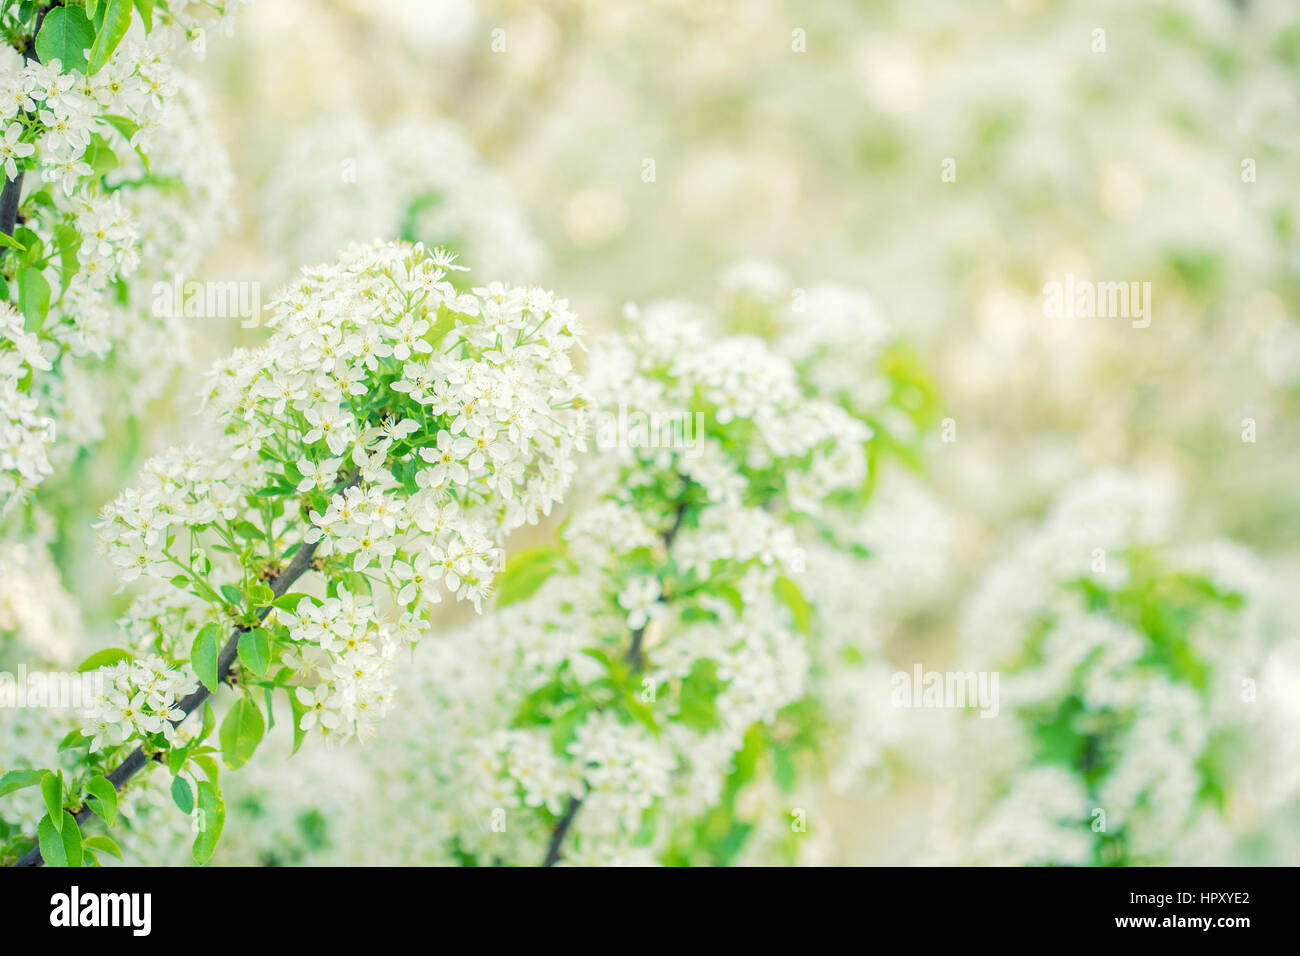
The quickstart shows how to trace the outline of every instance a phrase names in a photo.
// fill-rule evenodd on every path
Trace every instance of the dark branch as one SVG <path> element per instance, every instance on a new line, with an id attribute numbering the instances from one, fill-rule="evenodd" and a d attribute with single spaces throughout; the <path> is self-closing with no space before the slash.
<path id="1" fill-rule="evenodd" d="M 16 228 L 24 175 L 24 170 L 18 170 L 14 179 L 6 181 L 0 196 L 0 231 L 11 237 Z M 22 51 L 25 63 L 35 58 L 35 41 L 50 5 L 42 5 L 38 10 L 33 31 Z M 8 249 L 0 246 L 0 260 Z"/>
<path id="2" fill-rule="evenodd" d="M 632 666 L 633 672 L 639 672 L 643 666 L 643 656 L 642 649 L 645 632 L 649 622 L 633 631 L 630 646 L 625 656 L 625 661 Z M 687 508 L 684 498 L 678 505 L 675 514 L 673 524 L 664 535 L 663 539 L 666 551 L 670 550 L 675 539 L 681 528 Z M 665 603 L 662 593 L 659 600 Z"/>
<path id="3" fill-rule="evenodd" d="M 542 866 L 551 867 L 559 860 L 563 843 L 585 797 L 571 797 L 564 814 L 558 822 L 551 835 L 546 856 Z M 633 631 L 631 644 L 625 656 L 625 660 L 631 667 L 634 674 L 640 672 L 644 665 L 642 646 L 647 624 L 640 627 Z M 666 552 L 670 550 L 682 526 L 688 508 L 684 493 L 676 509 L 671 527 L 664 533 L 663 538 Z M 667 603 L 661 593 L 660 602 Z"/>
<path id="4" fill-rule="evenodd" d="M 271 588 L 276 598 L 283 596 L 289 589 L 310 567 L 320 540 L 310 543 L 303 542 L 295 553 L 290 563 L 271 581 Z M 137 748 L 107 776 L 107 780 L 119 791 L 137 773 L 147 765 L 149 759 L 142 746 Z M 236 625 L 218 656 L 218 683 L 227 683 L 231 670 L 237 658 L 239 637 L 249 629 Z M 173 725 L 178 726 L 203 704 L 211 695 L 211 691 L 201 683 L 199 689 L 184 698 L 178 705 L 183 712 L 182 716 L 172 721 Z M 35 867 L 44 864 L 38 843 L 14 865 L 20 867 Z M 93 813 L 86 803 L 74 817 L 79 826 L 88 820 Z M 348 480 L 335 489 L 333 495 L 345 490 L 357 482 L 360 472 L 354 471 Z M 258 620 L 264 620 L 271 610 L 270 605 L 257 609 Z"/>
<path id="5" fill-rule="evenodd" d="M 560 858 L 562 845 L 569 829 L 575 817 L 583 802 L 583 798 L 571 796 L 564 815 L 557 824 L 551 836 L 543 867 L 550 867 L 556 864 Z"/>

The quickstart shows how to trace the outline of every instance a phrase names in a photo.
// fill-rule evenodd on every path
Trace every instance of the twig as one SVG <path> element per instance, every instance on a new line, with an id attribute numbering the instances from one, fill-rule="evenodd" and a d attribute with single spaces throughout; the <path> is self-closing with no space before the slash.
<path id="1" fill-rule="evenodd" d="M 543 867 L 550 867 L 556 864 L 560 857 L 562 844 L 573 821 L 582 804 L 584 798 L 571 796 L 563 816 L 559 821 L 551 836 Z"/>
<path id="2" fill-rule="evenodd" d="M 283 596 L 296 581 L 309 569 L 320 541 L 301 543 L 288 566 L 271 581 L 271 588 L 276 598 Z M 149 759 L 140 745 L 106 777 L 118 791 L 138 772 L 145 767 Z M 238 652 L 238 639 L 248 629 L 236 625 L 218 657 L 217 683 L 226 683 Z M 178 706 L 183 713 L 181 717 L 172 720 L 173 726 L 178 726 L 205 702 L 212 692 L 203 684 L 196 691 L 182 699 Z M 35 867 L 43 864 L 43 858 L 38 843 L 14 865 L 18 867 Z M 355 484 L 359 477 L 359 470 L 354 470 L 350 477 L 331 493 L 338 494 Z M 92 811 L 86 803 L 74 817 L 79 826 L 91 817 Z M 264 620 L 271 610 L 271 605 L 257 609 L 258 620 Z"/>
<path id="3" fill-rule="evenodd" d="M 542 867 L 551 867 L 559 860 L 563 843 L 574 820 L 586 797 L 571 796 L 564 814 L 557 823 L 551 835 L 546 855 Z M 642 646 L 647 624 L 633 630 L 631 644 L 625 656 L 625 660 L 631 667 L 634 674 L 640 672 L 644 665 Z M 683 498 L 678 502 L 672 526 L 664 533 L 663 538 L 666 551 L 670 550 L 682 526 L 687 509 L 684 489 Z M 659 600 L 665 603 L 662 593 Z"/>
<path id="4" fill-rule="evenodd" d="M 18 170 L 14 178 L 6 181 L 0 196 L 0 232 L 12 237 L 16 227 L 25 170 Z M 49 5 L 42 5 L 37 12 L 33 33 L 26 43 L 22 52 L 24 64 L 35 58 L 35 39 L 49 10 Z M 0 260 L 5 255 L 8 247 L 0 247 Z"/>

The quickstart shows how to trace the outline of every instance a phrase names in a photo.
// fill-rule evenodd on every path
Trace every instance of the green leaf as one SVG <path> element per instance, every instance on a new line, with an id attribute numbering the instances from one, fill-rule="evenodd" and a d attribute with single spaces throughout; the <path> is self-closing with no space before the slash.
<path id="1" fill-rule="evenodd" d="M 155 4 L 155 0 L 134 0 L 135 6 L 140 15 L 145 27 L 146 34 L 152 31 L 153 24 L 153 12 Z"/>
<path id="2" fill-rule="evenodd" d="M 129 142 L 139 129 L 139 125 L 132 120 L 124 116 L 113 114 L 103 114 L 100 118 L 115 129 Z"/>
<path id="3" fill-rule="evenodd" d="M 307 599 L 314 604 L 317 603 L 315 598 L 299 592 L 292 592 L 284 595 L 274 600 L 271 604 L 272 607 L 295 614 L 297 613 L 297 608 L 303 599 Z"/>
<path id="4" fill-rule="evenodd" d="M 211 782 L 203 781 L 198 784 L 198 816 L 196 823 L 198 830 L 192 849 L 193 858 L 197 864 L 202 865 L 211 859 L 224 826 L 225 814 L 224 802 L 219 791 Z"/>
<path id="5" fill-rule="evenodd" d="M 8 234 L 0 232 L 0 247 L 14 248 L 20 251 L 25 251 L 26 247 L 17 240 Z"/>
<path id="6" fill-rule="evenodd" d="M 93 835 L 84 839 L 83 844 L 85 848 L 106 852 L 121 860 L 123 859 L 122 851 L 113 839 L 105 835 Z"/>
<path id="7" fill-rule="evenodd" d="M 44 248 L 43 240 L 30 228 L 20 225 L 13 230 L 13 238 L 25 248 L 26 252 L 23 258 L 24 264 L 31 265 L 38 261 Z M 44 193 L 37 193 L 38 197 Z"/>
<path id="8" fill-rule="evenodd" d="M 98 72 L 108 61 L 130 27 L 133 5 L 133 0 L 108 0 L 104 10 L 104 19 L 90 49 L 87 73 L 92 75 Z"/>
<path id="9" fill-rule="evenodd" d="M 201 728 L 196 741 L 200 743 L 206 739 L 215 727 L 215 715 L 210 702 L 205 700 L 204 704 Z"/>
<path id="10" fill-rule="evenodd" d="M 182 777 L 176 776 L 173 780 L 171 787 L 171 794 L 174 801 L 181 811 L 187 815 L 191 814 L 195 806 L 194 795 L 189 783 Z"/>
<path id="11" fill-rule="evenodd" d="M 218 686 L 218 665 L 219 649 L 217 643 L 217 624 L 208 622 L 197 634 L 191 648 L 191 665 L 199 679 L 210 692 L 215 692 Z"/>
<path id="12" fill-rule="evenodd" d="M 18 274 L 19 296 L 19 308 L 26 320 L 27 331 L 34 332 L 40 330 L 48 315 L 51 293 L 51 288 L 40 269 L 29 266 L 22 269 Z"/>
<path id="13" fill-rule="evenodd" d="M 43 859 L 47 865 L 58 867 L 80 867 L 83 861 L 82 836 L 74 818 L 65 810 L 57 827 L 48 817 L 43 817 L 38 825 L 38 842 Z"/>
<path id="14" fill-rule="evenodd" d="M 554 547 L 544 546 L 516 552 L 508 559 L 506 568 L 498 580 L 496 606 L 503 607 L 532 596 L 564 563 L 564 556 Z"/>
<path id="15" fill-rule="evenodd" d="M 118 157 L 106 140 L 97 133 L 91 133 L 90 142 L 83 156 L 83 160 L 90 165 L 95 176 L 102 176 L 116 169 L 120 164 Z"/>
<path id="16" fill-rule="evenodd" d="M 51 772 L 47 772 L 42 778 L 40 783 L 43 799 L 53 826 L 57 830 L 61 830 L 63 823 L 62 779 Z"/>
<path id="17" fill-rule="evenodd" d="M 96 799 L 92 802 L 88 801 L 89 806 L 93 813 L 99 816 L 111 827 L 116 821 L 118 809 L 118 794 L 112 783 L 102 776 L 95 776 L 87 786 L 88 792 Z"/>
<path id="18" fill-rule="evenodd" d="M 782 747 L 778 747 L 773 750 L 774 781 L 782 793 L 789 795 L 793 793 L 797 779 L 797 768 L 788 749 Z"/>
<path id="19" fill-rule="evenodd" d="M 89 744 L 90 739 L 83 734 L 80 729 L 75 728 L 65 735 L 56 749 L 60 752 Z"/>
<path id="20" fill-rule="evenodd" d="M 86 51 L 91 47 L 95 39 L 94 28 L 83 10 L 76 6 L 59 6 L 47 12 L 35 41 L 35 50 L 40 61 L 45 65 L 58 58 L 64 72 L 74 71 L 85 72 L 87 65 Z"/>
<path id="21" fill-rule="evenodd" d="M 265 729 L 264 720 L 260 710 L 250 697 L 243 695 L 234 703 L 223 721 L 219 735 L 223 759 L 231 769 L 237 769 L 245 764 L 255 751 L 263 736 Z"/>
<path id="22" fill-rule="evenodd" d="M 650 707 L 636 697 L 633 691 L 629 689 L 624 691 L 625 703 L 632 717 L 652 731 L 658 733 L 659 728 L 654 718 L 654 714 Z"/>
<path id="23" fill-rule="evenodd" d="M 203 771 L 208 780 L 215 786 L 219 783 L 220 764 L 210 756 L 204 754 L 194 756 L 194 760 Z"/>
<path id="24" fill-rule="evenodd" d="M 257 628 L 250 631 L 245 631 L 240 635 L 237 646 L 239 659 L 257 675 L 264 674 L 269 665 L 271 652 L 269 634 L 265 628 Z"/>
<path id="25" fill-rule="evenodd" d="M 290 757 L 296 753 L 305 739 L 307 732 L 301 728 L 301 720 L 307 709 L 298 699 L 292 687 L 285 688 L 290 704 L 294 739 Z"/>
<path id="26" fill-rule="evenodd" d="M 711 730 L 719 724 L 719 717 L 716 705 L 716 698 L 723 685 L 716 675 L 716 663 L 707 659 L 698 659 L 694 663 L 690 672 L 682 681 L 679 706 L 679 720 L 687 726 L 702 733 Z"/>
<path id="27" fill-rule="evenodd" d="M 130 660 L 134 658 L 129 651 L 118 648 L 109 648 L 94 653 L 84 660 L 77 668 L 78 674 L 114 665 L 123 660 Z"/>
<path id="28" fill-rule="evenodd" d="M 65 293 L 75 275 L 80 271 L 80 260 L 78 254 L 82 241 L 81 235 L 76 228 L 64 222 L 55 228 L 54 235 L 58 245 L 60 261 L 60 298 Z"/>
<path id="29" fill-rule="evenodd" d="M 220 591 L 226 600 L 237 607 L 241 605 L 242 601 L 242 592 L 235 586 L 228 584 L 220 585 Z"/>
<path id="30" fill-rule="evenodd" d="M 48 771 L 36 769 L 29 770 L 16 770 L 5 773 L 0 779 L 0 798 L 13 792 L 39 784 Z"/>
<path id="31" fill-rule="evenodd" d="M 811 635 L 812 610 L 798 586 L 790 578 L 782 576 L 777 578 L 774 585 L 774 591 L 777 598 L 788 606 L 792 615 L 794 627 L 798 633 L 807 636 Z"/>

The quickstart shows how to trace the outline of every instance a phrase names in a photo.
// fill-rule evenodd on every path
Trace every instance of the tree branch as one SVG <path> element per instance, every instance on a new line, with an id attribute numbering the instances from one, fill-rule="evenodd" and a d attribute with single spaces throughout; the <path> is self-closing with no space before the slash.
<path id="1" fill-rule="evenodd" d="M 12 237 L 16 227 L 25 170 L 18 170 L 16 176 L 11 180 L 7 180 L 0 195 L 0 232 Z M 26 42 L 22 51 L 24 64 L 35 58 L 35 39 L 50 8 L 48 4 L 38 8 L 32 35 Z M 0 260 L 5 255 L 8 247 L 0 247 Z"/>
<path id="2" fill-rule="evenodd" d="M 552 833 L 542 867 L 550 867 L 556 864 L 560 857 L 563 843 L 574 820 L 586 797 L 571 796 L 564 814 L 557 823 Z M 625 660 L 631 667 L 634 674 L 639 673 L 644 665 L 642 646 L 647 624 L 633 630 L 631 644 L 625 656 Z M 687 509 L 686 490 L 683 490 L 683 496 L 677 505 L 672 526 L 664 533 L 663 538 L 666 552 L 670 550 L 682 526 Z M 658 601 L 666 603 L 662 594 Z"/>
<path id="3" fill-rule="evenodd" d="M 584 798 L 571 796 L 563 816 L 552 833 L 545 858 L 542 867 L 550 867 L 556 864 L 560 858 L 562 845 L 568 831 L 582 804 Z"/>
<path id="4" fill-rule="evenodd" d="M 289 564 L 271 581 L 271 588 L 276 598 L 283 596 L 296 581 L 310 568 L 319 545 L 318 541 L 310 543 L 302 542 Z M 126 759 L 107 775 L 107 780 L 119 791 L 137 773 L 147 765 L 149 759 L 142 746 L 138 746 Z M 217 683 L 226 683 L 237 656 L 239 637 L 248 630 L 241 626 L 235 626 L 218 657 Z M 183 712 L 182 717 L 172 720 L 173 726 L 179 726 L 211 696 L 211 691 L 201 683 L 196 691 L 182 699 L 178 706 Z M 35 846 L 14 865 L 18 867 L 35 867 L 44 864 L 38 841 Z M 79 827 L 93 814 L 88 804 L 84 804 L 74 817 Z M 350 477 L 331 493 L 338 494 L 355 484 L 359 477 L 359 470 L 354 470 Z M 269 605 L 257 609 L 258 620 L 264 620 L 273 608 Z"/>

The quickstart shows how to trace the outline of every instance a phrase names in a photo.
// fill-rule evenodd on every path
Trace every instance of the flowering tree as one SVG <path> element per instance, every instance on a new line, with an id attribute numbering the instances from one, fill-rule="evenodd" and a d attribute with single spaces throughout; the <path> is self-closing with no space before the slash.
<path id="1" fill-rule="evenodd" d="M 136 407 L 150 392 L 130 392 L 142 378 L 155 390 L 182 353 L 177 325 L 154 321 L 146 307 L 152 282 L 173 270 L 191 267 L 199 251 L 220 233 L 231 179 L 220 148 L 213 148 L 198 94 L 175 69 L 178 50 L 203 47 L 206 28 L 224 29 L 240 2 L 145 4 L 105 0 L 97 3 L 9 4 L 0 27 L 13 42 L 0 50 L 0 74 L 3 78 L 0 154 L 6 180 L 0 200 L 0 482 L 0 509 L 7 513 L 54 470 L 49 448 L 60 433 L 72 448 L 99 437 L 98 402 L 85 400 L 96 388 L 127 388 Z"/>
<path id="2" fill-rule="evenodd" d="M 1226 541 L 1176 548 L 1169 543 L 1176 510 L 1168 483 L 1106 470 L 1064 491 L 1043 524 L 987 573 L 969 600 L 963 617 L 967 664 L 1001 671 L 1001 704 L 1014 721 L 964 719 L 952 763 L 963 796 L 939 824 L 949 832 L 946 855 L 959 862 L 1010 865 L 1198 864 L 1235 858 L 1246 841 L 1296 796 L 1294 776 L 1276 772 L 1296 757 L 1283 687 L 1267 686 L 1265 674 L 1295 673 L 1294 644 L 1288 642 L 1292 611 L 1276 580 L 1247 550 Z"/>
<path id="3" fill-rule="evenodd" d="M 133 645 L 96 654 L 82 668 L 99 666 L 106 689 L 99 707 L 64 743 L 85 753 L 70 776 L 21 771 L 6 787 L 40 783 L 47 810 L 28 861 L 75 862 L 83 851 L 79 827 L 97 813 L 112 824 L 118 788 L 153 760 L 166 765 L 177 805 L 203 814 L 193 853 L 200 862 L 210 857 L 224 820 L 216 753 L 232 768 L 245 764 L 263 738 L 277 689 L 287 697 L 298 742 L 310 731 L 334 741 L 368 737 L 392 703 L 394 676 L 402 647 L 418 642 L 444 592 L 479 606 L 502 562 L 501 539 L 509 530 L 547 513 L 570 481 L 573 454 L 582 448 L 586 404 L 568 358 L 581 330 L 563 302 L 542 291 L 491 286 L 459 293 L 447 279 L 452 257 L 401 243 L 349 249 L 337 263 L 310 268 L 274 300 L 271 339 L 256 349 L 238 352 L 212 369 L 206 400 L 215 435 L 170 450 L 146 464 L 140 483 L 104 509 L 99 528 L 104 552 L 126 580 L 149 577 L 163 593 L 138 600 L 124 622 Z M 224 682 L 239 690 L 219 729 L 208 698 Z M 316 594 L 289 590 L 309 572 L 322 580 Z M 180 728 L 196 712 L 200 726 Z"/>

